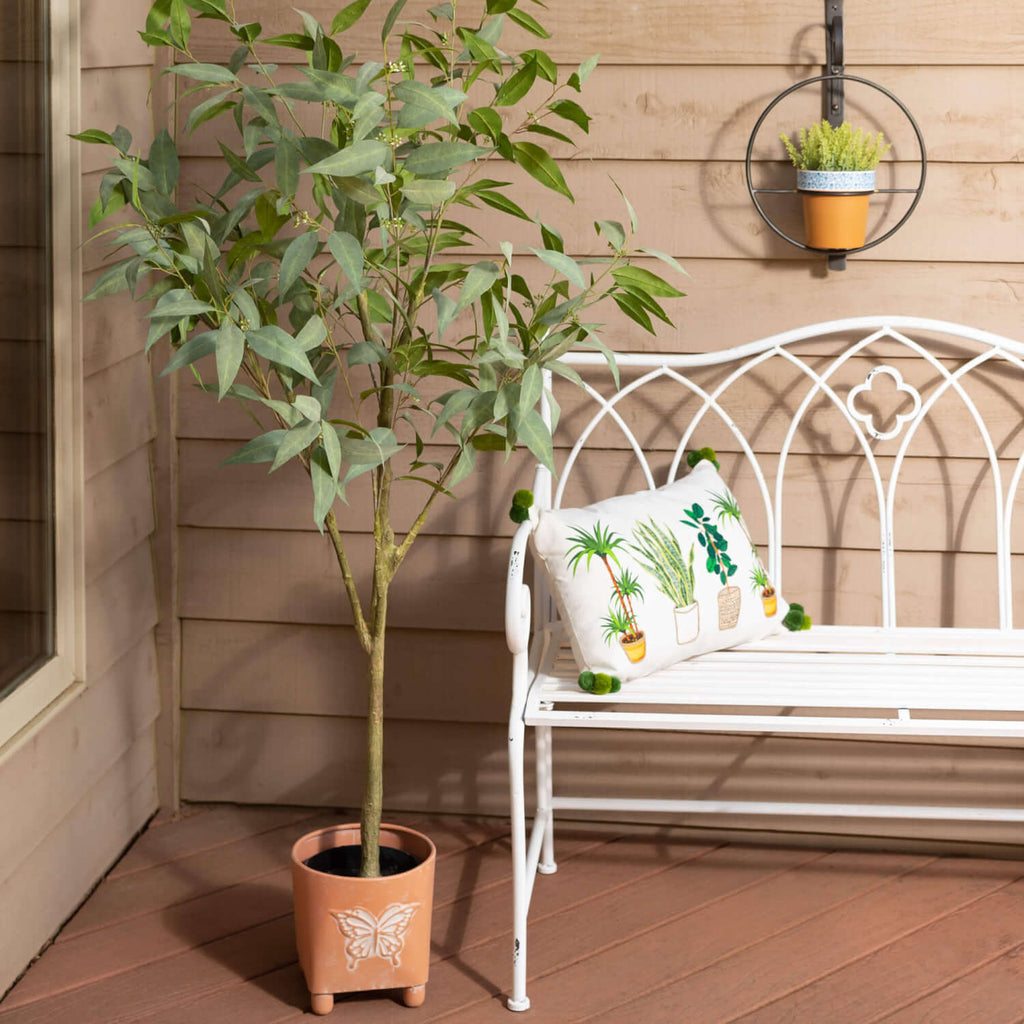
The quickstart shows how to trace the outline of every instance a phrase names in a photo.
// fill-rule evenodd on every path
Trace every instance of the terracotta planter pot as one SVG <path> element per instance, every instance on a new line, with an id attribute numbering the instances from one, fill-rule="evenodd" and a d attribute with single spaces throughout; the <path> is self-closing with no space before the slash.
<path id="1" fill-rule="evenodd" d="M 371 879 L 339 876 L 313 870 L 303 862 L 324 850 L 360 844 L 360 825 L 344 824 L 308 833 L 296 842 L 291 851 L 296 937 L 299 960 L 310 994 L 314 1014 L 327 1014 L 333 1007 L 335 993 L 381 989 L 402 989 L 405 1005 L 418 1006 L 424 1001 L 429 965 L 435 847 L 427 837 L 401 826 L 381 825 L 380 844 L 404 851 L 417 860 L 417 867 L 395 875 Z"/>
<path id="2" fill-rule="evenodd" d="M 802 196 L 806 244 L 814 248 L 830 250 L 844 250 L 858 248 L 865 243 L 870 197 L 875 187 L 875 171 L 849 172 L 797 171 L 797 186 Z"/>
<path id="3" fill-rule="evenodd" d="M 631 640 L 624 640 L 620 635 L 619 642 L 624 652 L 631 663 L 636 663 L 640 661 L 645 657 L 646 651 L 646 641 L 644 633 L 641 631 L 635 635 L 635 638 Z"/>

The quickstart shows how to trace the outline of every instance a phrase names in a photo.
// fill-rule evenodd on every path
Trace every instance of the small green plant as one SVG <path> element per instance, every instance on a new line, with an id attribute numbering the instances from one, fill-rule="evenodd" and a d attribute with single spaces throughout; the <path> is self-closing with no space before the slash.
<path id="1" fill-rule="evenodd" d="M 737 569 L 727 552 L 728 543 L 718 528 L 705 513 L 701 505 L 695 502 L 692 507 L 684 511 L 685 518 L 682 522 L 698 531 L 698 541 L 705 551 L 706 557 L 705 565 L 708 573 L 718 577 L 723 586 L 727 586 L 729 578 L 736 573 Z"/>
<path id="2" fill-rule="evenodd" d="M 752 588 L 756 592 L 762 592 L 772 589 L 771 581 L 763 565 L 757 564 L 750 572 L 749 576 Z"/>
<path id="3" fill-rule="evenodd" d="M 631 546 L 638 557 L 642 568 L 655 578 L 658 589 L 678 608 L 685 608 L 693 603 L 695 584 L 694 563 L 695 547 L 691 544 L 688 559 L 684 559 L 683 550 L 677 537 L 650 518 L 647 523 L 637 523 L 633 531 L 634 542 Z"/>
<path id="4" fill-rule="evenodd" d="M 594 557 L 600 559 L 605 566 L 611 580 L 614 591 L 611 611 L 602 622 L 606 643 L 611 644 L 617 635 L 626 643 L 642 635 L 631 600 L 635 597 L 642 600 L 642 588 L 636 576 L 622 566 L 615 552 L 625 543 L 624 538 L 618 536 L 610 529 L 605 529 L 598 520 L 590 532 L 578 526 L 570 536 L 570 544 L 566 551 L 570 571 L 575 575 L 579 563 L 585 559 L 587 569 Z M 618 575 L 613 568 L 613 563 L 618 570 Z"/>
<path id="5" fill-rule="evenodd" d="M 821 122 L 799 130 L 799 149 L 784 132 L 780 136 L 795 167 L 800 170 L 843 171 L 866 171 L 875 169 L 883 156 L 890 148 L 891 144 L 885 144 L 882 131 L 873 137 L 860 128 L 855 129 L 846 121 L 834 128 L 826 119 Z"/>

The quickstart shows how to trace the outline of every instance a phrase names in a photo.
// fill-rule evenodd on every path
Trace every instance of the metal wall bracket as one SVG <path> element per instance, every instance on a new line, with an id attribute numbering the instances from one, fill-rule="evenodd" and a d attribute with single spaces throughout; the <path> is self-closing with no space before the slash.
<path id="1" fill-rule="evenodd" d="M 923 136 L 911 112 L 899 98 L 878 83 L 845 73 L 844 19 L 843 0 L 825 0 L 826 60 L 823 73 L 792 85 L 776 96 L 760 115 L 748 140 L 745 162 L 745 171 L 747 188 L 758 214 L 773 232 L 788 243 L 800 249 L 825 255 L 830 270 L 845 270 L 847 256 L 874 247 L 887 239 L 904 224 L 914 211 L 922 195 L 927 169 L 927 157 Z M 762 194 L 796 195 L 794 189 L 755 188 L 752 173 L 752 160 L 755 140 L 769 113 L 791 94 L 799 90 L 820 85 L 822 92 L 822 117 L 836 128 L 844 121 L 845 86 L 846 82 L 853 82 L 881 93 L 897 106 L 912 128 L 919 148 L 921 171 L 916 188 L 876 188 L 876 194 L 909 194 L 915 196 L 907 210 L 894 226 L 878 237 L 857 248 L 839 251 L 815 249 L 787 234 L 771 220 L 757 197 Z"/>
<path id="2" fill-rule="evenodd" d="M 827 75 L 840 75 L 844 73 L 843 0 L 825 0 L 826 52 L 826 63 L 822 72 Z M 845 97 L 844 78 L 832 78 L 825 81 L 822 95 L 823 117 L 833 127 L 838 127 L 844 121 L 844 103 Z M 827 258 L 829 270 L 842 271 L 846 270 L 846 253 L 830 253 Z"/>

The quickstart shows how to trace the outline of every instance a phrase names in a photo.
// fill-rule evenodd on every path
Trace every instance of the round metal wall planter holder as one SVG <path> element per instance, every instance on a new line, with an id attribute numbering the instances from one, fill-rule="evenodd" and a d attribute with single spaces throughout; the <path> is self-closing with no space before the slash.
<path id="1" fill-rule="evenodd" d="M 834 72 L 820 75 L 801 81 L 786 89 L 772 100 L 759 117 L 749 138 L 745 160 L 745 172 L 747 189 L 758 213 L 772 231 L 791 245 L 804 250 L 829 256 L 829 265 L 835 269 L 844 269 L 846 256 L 874 247 L 887 239 L 904 224 L 914 211 L 920 200 L 926 178 L 927 158 L 923 136 L 917 123 L 907 106 L 894 94 L 882 86 L 867 79 L 841 72 Z M 912 189 L 877 189 L 875 194 L 913 194 L 914 198 L 907 210 L 895 225 L 880 236 L 856 248 L 840 250 L 818 249 L 791 237 L 772 221 L 758 200 L 758 196 L 764 194 L 797 195 L 797 189 L 770 189 L 754 188 L 751 171 L 753 148 L 757 135 L 770 112 L 782 101 L 796 91 L 816 84 L 853 82 L 866 86 L 883 94 L 897 106 L 909 122 L 915 134 L 920 152 L 921 171 L 917 187 Z"/>

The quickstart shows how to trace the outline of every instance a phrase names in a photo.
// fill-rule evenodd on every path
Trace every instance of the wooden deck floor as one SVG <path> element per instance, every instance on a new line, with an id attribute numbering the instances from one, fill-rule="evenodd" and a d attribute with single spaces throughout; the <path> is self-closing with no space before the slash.
<path id="1" fill-rule="evenodd" d="M 512 1016 L 499 995 L 509 986 L 510 863 L 507 827 L 491 820 L 392 817 L 428 832 L 438 846 L 432 972 L 424 1007 L 409 1010 L 387 995 L 340 996 L 331 1019 L 353 1024 L 444 1020 L 453 1024 L 599 1022 L 603 1024 L 705 1024 L 737 1020 L 750 1024 L 856 1024 L 883 1020 L 892 1024 L 991 1024 L 1024 1021 L 1024 862 L 695 842 L 667 830 L 566 826 L 556 844 L 560 871 L 537 879 L 530 936 L 531 1012 Z M 189 809 L 179 820 L 158 821 L 141 837 L 0 1005 L 0 1024 L 145 1022 L 149 1024 L 273 1024 L 301 1019 L 309 1003 L 295 959 L 287 856 L 291 842 L 304 831 L 338 820 L 335 815 L 288 810 L 220 806 Z"/>

